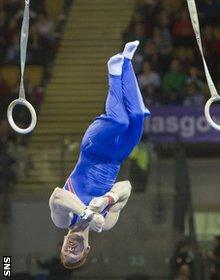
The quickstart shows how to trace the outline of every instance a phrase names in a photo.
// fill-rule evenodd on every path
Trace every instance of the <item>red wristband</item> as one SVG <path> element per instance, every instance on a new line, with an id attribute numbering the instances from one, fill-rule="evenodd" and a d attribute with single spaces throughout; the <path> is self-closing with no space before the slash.
<path id="1" fill-rule="evenodd" d="M 111 205 L 115 203 L 114 199 L 112 199 L 114 198 L 108 195 L 106 196 L 108 199 L 108 204 Z"/>

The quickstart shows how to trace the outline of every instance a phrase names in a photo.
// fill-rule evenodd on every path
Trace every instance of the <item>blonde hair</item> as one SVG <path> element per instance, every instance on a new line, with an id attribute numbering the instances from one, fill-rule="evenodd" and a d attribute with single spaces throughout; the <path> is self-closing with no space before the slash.
<path id="1" fill-rule="evenodd" d="M 83 257 L 77 262 L 73 263 L 66 260 L 62 253 L 62 250 L 60 254 L 60 259 L 63 266 L 67 269 L 75 269 L 79 268 L 85 264 L 89 251 L 84 253 Z"/>

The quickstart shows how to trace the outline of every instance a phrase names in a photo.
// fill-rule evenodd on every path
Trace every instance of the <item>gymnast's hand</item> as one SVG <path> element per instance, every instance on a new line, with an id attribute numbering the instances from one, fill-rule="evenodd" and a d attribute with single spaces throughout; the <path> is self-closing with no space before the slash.
<path id="1" fill-rule="evenodd" d="M 102 215 L 98 213 L 94 213 L 92 217 L 92 219 L 89 223 L 90 229 L 96 232 L 101 232 L 105 223 L 105 220 L 103 216 Z"/>
<path id="2" fill-rule="evenodd" d="M 97 213 L 102 213 L 104 210 L 109 204 L 109 200 L 107 196 L 100 196 L 102 197 L 97 197 L 91 200 L 90 204 L 89 205 L 89 206 L 91 210 Z"/>

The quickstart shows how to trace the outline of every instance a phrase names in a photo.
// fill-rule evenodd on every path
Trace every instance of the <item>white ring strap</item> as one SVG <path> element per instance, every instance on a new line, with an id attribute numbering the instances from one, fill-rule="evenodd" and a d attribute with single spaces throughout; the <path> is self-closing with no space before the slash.
<path id="1" fill-rule="evenodd" d="M 220 125 L 216 124 L 212 119 L 210 115 L 210 107 L 214 101 L 220 101 L 220 97 L 217 92 L 216 88 L 210 75 L 204 55 L 202 43 L 201 39 L 200 28 L 199 22 L 197 9 L 196 7 L 195 0 L 187 0 L 190 16 L 192 24 L 195 34 L 197 42 L 201 55 L 203 62 L 206 77 L 211 96 L 211 97 L 207 102 L 205 106 L 205 115 L 207 120 L 212 127 L 218 130 L 220 130 Z"/>
<path id="2" fill-rule="evenodd" d="M 36 113 L 32 105 L 27 101 L 26 100 L 25 96 L 24 83 L 24 72 L 26 60 L 27 46 L 29 30 L 29 0 L 25 0 L 25 8 L 23 18 L 21 33 L 20 46 L 20 58 L 21 76 L 19 92 L 19 98 L 15 100 L 9 105 L 7 113 L 8 120 L 12 128 L 17 132 L 22 134 L 26 134 L 29 133 L 35 128 L 37 121 Z M 29 127 L 25 129 L 21 128 L 18 127 L 14 122 L 12 113 L 14 108 L 17 104 L 19 104 L 27 107 L 29 110 L 31 114 L 31 123 Z"/>

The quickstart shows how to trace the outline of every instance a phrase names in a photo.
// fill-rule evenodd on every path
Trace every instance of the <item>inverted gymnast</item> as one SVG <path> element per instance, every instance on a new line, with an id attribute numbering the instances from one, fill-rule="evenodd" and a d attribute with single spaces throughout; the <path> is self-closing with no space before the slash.
<path id="1" fill-rule="evenodd" d="M 64 240 L 60 255 L 62 264 L 69 269 L 73 269 L 83 265 L 90 250 L 89 241 L 89 230 L 99 232 L 109 230 L 115 225 L 119 217 L 120 212 L 126 204 L 131 192 L 131 186 L 129 181 L 119 182 L 115 183 L 122 161 L 126 159 L 140 140 L 142 136 L 145 117 L 149 116 L 150 112 L 145 108 L 132 65 L 131 60 L 139 44 L 138 40 L 126 44 L 123 53 L 115 55 L 108 61 L 109 81 L 109 90 L 106 102 L 106 113 L 97 117 L 87 130 L 82 140 L 79 159 L 74 169 L 68 178 L 63 188 L 55 188 L 50 198 L 49 203 L 51 213 L 51 217 L 55 225 L 60 228 L 68 229 L 68 233 L 64 238 Z"/>

